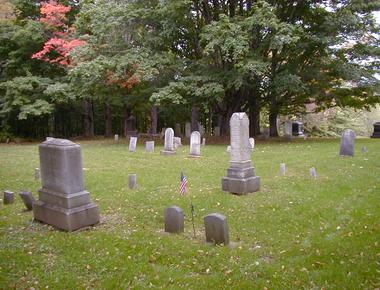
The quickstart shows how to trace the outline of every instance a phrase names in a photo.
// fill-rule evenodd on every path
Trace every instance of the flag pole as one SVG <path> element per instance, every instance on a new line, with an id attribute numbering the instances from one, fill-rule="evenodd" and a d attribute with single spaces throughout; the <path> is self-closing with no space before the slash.
<path id="1" fill-rule="evenodd" d="M 191 211 L 192 218 L 193 234 L 195 240 L 196 237 L 195 227 L 194 218 L 194 208 L 191 196 L 190 197 Z"/>

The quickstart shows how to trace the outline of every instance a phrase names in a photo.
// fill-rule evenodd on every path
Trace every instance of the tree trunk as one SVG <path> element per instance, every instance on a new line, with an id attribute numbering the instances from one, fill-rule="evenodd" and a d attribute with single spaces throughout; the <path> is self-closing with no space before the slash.
<path id="1" fill-rule="evenodd" d="M 192 106 L 191 119 L 191 132 L 195 131 L 199 131 L 199 125 L 198 121 L 199 117 L 199 111 L 197 106 L 195 105 Z"/>
<path id="2" fill-rule="evenodd" d="M 108 100 L 107 100 L 105 104 L 105 137 L 111 137 L 112 135 L 112 112 L 111 107 Z"/>
<path id="3" fill-rule="evenodd" d="M 156 106 L 152 106 L 151 111 L 151 123 L 150 134 L 157 134 L 158 115 L 158 107 Z"/>
<path id="4" fill-rule="evenodd" d="M 277 120 L 278 112 L 275 110 L 271 111 L 270 110 L 269 116 L 270 134 L 271 137 L 278 137 L 277 122 Z"/>
<path id="5" fill-rule="evenodd" d="M 130 109 L 128 109 L 125 105 L 124 110 L 124 127 L 123 125 L 124 129 L 124 136 L 127 137 L 128 129 L 128 120 L 130 116 L 131 112 Z"/>
<path id="6" fill-rule="evenodd" d="M 249 107 L 250 131 L 250 136 L 255 137 L 259 135 L 260 135 L 260 110 L 259 103 L 256 96 L 251 99 L 250 107 Z"/>
<path id="7" fill-rule="evenodd" d="M 84 137 L 90 137 L 88 138 L 94 137 L 94 123 L 93 108 L 91 99 L 84 99 L 83 103 L 84 111 Z"/>

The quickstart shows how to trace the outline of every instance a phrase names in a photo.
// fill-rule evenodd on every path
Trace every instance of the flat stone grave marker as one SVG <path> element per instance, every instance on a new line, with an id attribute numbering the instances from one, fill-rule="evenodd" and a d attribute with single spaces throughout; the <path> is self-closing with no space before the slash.
<path id="1" fill-rule="evenodd" d="M 28 211 L 33 209 L 33 204 L 35 201 L 34 196 L 33 198 L 32 192 L 25 191 L 21 191 L 19 194 L 24 204 Z"/>
<path id="2" fill-rule="evenodd" d="M 317 173 L 315 167 L 313 167 L 309 169 L 310 175 L 312 178 L 316 179 L 317 177 Z"/>
<path id="3" fill-rule="evenodd" d="M 5 191 L 4 192 L 3 201 L 4 205 L 11 204 L 14 202 L 14 192 L 7 190 Z"/>
<path id="4" fill-rule="evenodd" d="M 147 141 L 146 144 L 146 152 L 150 152 L 148 153 L 154 152 L 154 150 L 155 142 L 153 141 Z"/>
<path id="5" fill-rule="evenodd" d="M 137 174 L 129 174 L 128 177 L 128 185 L 129 189 L 135 189 L 137 186 Z"/>
<path id="6" fill-rule="evenodd" d="M 67 231 L 72 231 L 98 223 L 100 218 L 98 208 L 90 199 L 90 193 L 84 189 L 82 157 L 80 145 L 64 139 L 54 139 L 54 138 L 39 145 L 39 150 L 42 188 L 39 191 L 39 200 L 35 201 L 33 205 L 33 209 L 34 219 Z"/>
<path id="7" fill-rule="evenodd" d="M 201 153 L 200 152 L 200 140 L 201 136 L 199 132 L 197 131 L 195 131 L 191 133 L 190 144 L 190 157 L 200 157 Z"/>
<path id="8" fill-rule="evenodd" d="M 184 213 L 182 209 L 176 206 L 172 206 L 165 209 L 165 232 L 174 233 L 180 233 L 184 231 Z"/>
<path id="9" fill-rule="evenodd" d="M 286 173 L 286 168 L 285 163 L 280 163 L 280 173 L 283 175 L 287 174 Z"/>
<path id="10" fill-rule="evenodd" d="M 130 137 L 129 148 L 129 152 L 134 152 L 136 151 L 137 141 L 137 137 Z"/>
<path id="11" fill-rule="evenodd" d="M 341 139 L 340 147 L 340 151 L 339 155 L 342 156 L 353 156 L 354 154 L 355 140 L 356 136 L 354 131 L 350 129 L 347 129 L 343 131 Z"/>
<path id="12" fill-rule="evenodd" d="M 222 190 L 228 192 L 240 195 L 258 191 L 260 187 L 260 177 L 256 176 L 255 171 L 250 159 L 251 155 L 249 147 L 249 119 L 245 113 L 234 113 L 230 120 L 230 126 L 231 150 L 229 166 L 227 170 L 227 176 L 222 178 Z"/>
<path id="13" fill-rule="evenodd" d="M 165 149 L 160 152 L 161 155 L 170 155 L 175 154 L 174 147 L 174 132 L 172 128 L 167 128 L 165 131 L 164 148 Z"/>
<path id="14" fill-rule="evenodd" d="M 205 230 L 206 236 L 206 242 L 211 243 L 228 245 L 229 243 L 229 231 L 226 217 L 224 215 L 217 213 L 213 213 L 204 217 Z"/>

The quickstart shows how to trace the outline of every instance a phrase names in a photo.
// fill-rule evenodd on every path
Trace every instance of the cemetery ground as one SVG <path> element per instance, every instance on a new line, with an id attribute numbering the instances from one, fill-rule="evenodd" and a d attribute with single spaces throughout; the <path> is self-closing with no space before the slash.
<path id="1" fill-rule="evenodd" d="M 275 141 L 257 143 L 252 156 L 257 175 L 261 177 L 261 191 L 244 197 L 221 192 L 221 178 L 226 175 L 229 158 L 225 145 L 208 145 L 201 148 L 202 158 L 188 158 L 189 146 L 181 146 L 175 156 L 160 156 L 161 146 L 156 146 L 154 153 L 146 153 L 143 145 L 139 144 L 135 153 L 129 153 L 126 140 L 116 144 L 111 140 L 81 141 L 86 190 L 90 191 L 92 200 L 98 205 L 101 213 L 101 223 L 95 226 L 69 233 L 32 221 L 32 212 L 24 210 L 24 206 L 18 195 L 19 190 L 32 190 L 35 197 L 41 181 L 34 181 L 34 169 L 39 166 L 37 145 L 0 145 L 0 190 L 10 189 L 16 193 L 14 205 L 0 205 L 0 288 L 71 289 L 100 288 L 171 288 L 204 289 L 208 288 L 283 289 L 308 288 L 323 289 L 372 289 L 380 287 L 380 170 L 379 139 L 357 139 L 354 157 L 339 157 L 339 139 L 319 140 L 308 139 L 290 143 Z M 229 225 L 231 245 L 227 247 L 205 245 L 203 217 L 214 212 L 225 214 Z M 175 204 L 185 211 L 185 232 L 181 234 L 168 234 L 164 232 L 164 208 Z M 189 191 L 185 198 L 178 193 L 181 170 L 188 177 Z M 128 189 L 128 177 L 129 173 L 137 173 L 138 189 Z M 189 196 L 194 202 L 196 238 L 193 237 Z M 316 167 L 318 178 L 313 180 L 308 173 L 311 167 Z M 286 163 L 286 175 L 281 177 L 279 169 L 280 163 Z M 365 145 L 369 152 L 361 153 L 360 147 Z"/>

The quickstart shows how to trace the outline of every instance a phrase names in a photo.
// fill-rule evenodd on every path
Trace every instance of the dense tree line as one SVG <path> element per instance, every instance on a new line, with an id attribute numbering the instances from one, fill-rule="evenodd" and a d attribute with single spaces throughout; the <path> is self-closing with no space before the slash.
<path id="1" fill-rule="evenodd" d="M 244 111 L 250 115 L 251 136 L 260 135 L 261 115 L 268 114 L 270 136 L 277 136 L 277 119 L 279 115 L 292 115 L 305 113 L 305 104 L 314 103 L 319 110 L 336 106 L 342 107 L 367 108 L 380 102 L 378 93 L 379 83 L 375 76 L 379 68 L 379 43 L 378 28 L 371 12 L 380 9 L 379 1 L 354 0 L 350 1 L 272 0 L 149 0 L 119 1 L 115 0 L 51 1 L 47 2 L 19 0 L 14 2 L 16 19 L 0 23 L 0 111 L 1 131 L 17 135 L 35 137 L 50 135 L 67 137 L 121 134 L 136 130 L 154 134 L 162 127 L 191 121 L 193 131 L 201 121 L 211 133 L 214 126 L 220 126 L 222 135 L 228 133 L 228 121 L 233 112 Z"/>

